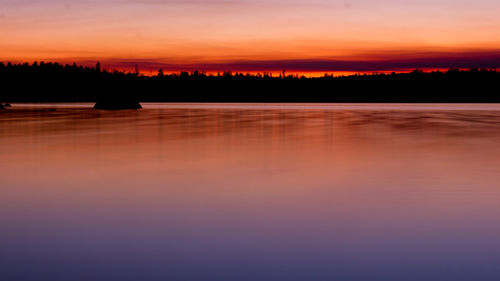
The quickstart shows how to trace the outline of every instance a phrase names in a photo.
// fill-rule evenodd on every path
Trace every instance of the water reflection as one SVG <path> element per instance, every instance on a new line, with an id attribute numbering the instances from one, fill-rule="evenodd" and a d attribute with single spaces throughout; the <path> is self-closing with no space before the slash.
<path id="1" fill-rule="evenodd" d="M 86 109 L 86 105 L 14 105 L 11 110 L 0 112 L 0 164 L 2 172 L 0 195 L 0 280 L 498 280 L 500 275 L 496 262 L 500 257 L 500 190 L 497 185 L 500 180 L 500 106 L 491 105 L 232 105 L 149 104 L 141 111 L 106 112 Z"/>

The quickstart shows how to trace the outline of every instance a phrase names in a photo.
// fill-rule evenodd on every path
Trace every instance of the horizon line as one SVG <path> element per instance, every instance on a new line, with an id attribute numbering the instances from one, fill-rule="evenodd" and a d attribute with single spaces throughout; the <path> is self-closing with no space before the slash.
<path id="1" fill-rule="evenodd" d="M 170 75 L 180 75 L 184 73 L 192 74 L 197 73 L 209 76 L 217 76 L 226 74 L 237 75 L 268 76 L 277 78 L 280 77 L 300 77 L 313 78 L 329 76 L 334 77 L 365 75 L 385 75 L 393 73 L 402 74 L 416 72 L 428 73 L 437 72 L 447 72 L 452 70 L 465 71 L 475 70 L 496 71 L 498 67 L 452 67 L 430 68 L 410 67 L 405 69 L 393 70 L 369 71 L 328 71 L 324 72 L 320 71 L 311 71 L 305 72 L 284 70 L 266 71 L 234 71 L 230 70 L 218 71 L 207 71 L 202 69 L 182 70 L 177 70 L 167 71 L 161 68 L 154 70 L 157 72 L 149 71 L 137 71 L 139 66 L 134 64 L 134 70 L 112 68 L 103 66 L 100 61 L 96 61 L 90 64 L 89 63 L 83 64 L 75 62 L 43 61 L 21 62 L 4 61 L 0 60 L 0 64 L 6 66 L 10 64 L 16 66 L 28 65 L 32 66 L 36 64 L 57 64 L 61 66 L 72 66 L 83 67 L 93 69 L 97 69 L 98 64 L 101 71 L 110 73 L 117 72 L 125 74 L 136 74 L 142 76 L 158 76 L 161 71 L 165 76 Z"/>

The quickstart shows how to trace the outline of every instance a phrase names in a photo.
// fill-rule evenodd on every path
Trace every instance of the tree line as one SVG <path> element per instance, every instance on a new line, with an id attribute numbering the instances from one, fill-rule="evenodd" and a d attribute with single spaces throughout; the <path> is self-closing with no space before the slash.
<path id="1" fill-rule="evenodd" d="M 273 75 L 269 73 L 253 74 L 232 72 L 228 71 L 216 74 L 208 74 L 202 71 L 185 72 L 166 74 L 160 69 L 157 74 L 149 76 L 142 75 L 137 72 L 110 71 L 103 69 L 99 63 L 92 67 L 73 64 L 48 63 L 16 64 L 0 62 L 0 102 L 93 102 L 102 99 L 134 99 L 144 102 L 312 102 L 500 102 L 500 73 L 495 69 L 450 69 L 446 71 L 437 71 L 425 72 L 418 70 L 406 73 L 380 73 L 337 76 L 326 74 L 321 77 L 307 77 L 296 75 Z"/>

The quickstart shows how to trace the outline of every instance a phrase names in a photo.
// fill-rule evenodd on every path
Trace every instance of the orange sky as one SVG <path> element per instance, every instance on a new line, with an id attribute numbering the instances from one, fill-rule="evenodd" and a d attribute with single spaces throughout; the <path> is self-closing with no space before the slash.
<path id="1" fill-rule="evenodd" d="M 169 70 L 204 69 L 211 71 L 219 70 L 258 71 L 285 69 L 308 72 L 371 71 L 421 67 L 442 67 L 500 66 L 500 19 L 500 2 L 491 0 L 412 0 L 406 1 L 386 0 L 377 1 L 369 0 L 340 1 L 334 0 L 287 1 L 281 0 L 82 0 L 3 0 L 0 9 L 0 60 L 17 62 L 41 60 L 50 61 L 92 63 L 98 60 L 110 68 L 130 68 L 137 63 L 144 69 L 165 68 Z M 362 65 L 366 61 L 378 63 Z"/>

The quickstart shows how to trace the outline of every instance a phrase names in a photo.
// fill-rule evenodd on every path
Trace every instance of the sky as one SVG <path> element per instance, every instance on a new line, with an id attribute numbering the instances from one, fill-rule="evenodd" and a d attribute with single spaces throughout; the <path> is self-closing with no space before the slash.
<path id="1" fill-rule="evenodd" d="M 500 1 L 492 0 L 272 0 L 0 0 L 0 61 L 22 62 L 45 61 L 90 64 L 100 61 L 106 68 L 131 69 L 137 63 L 142 70 L 153 71 L 159 68 L 172 72 L 185 70 L 270 72 L 285 70 L 304 73 L 394 71 L 416 68 L 430 69 L 456 67 L 500 67 Z"/>

